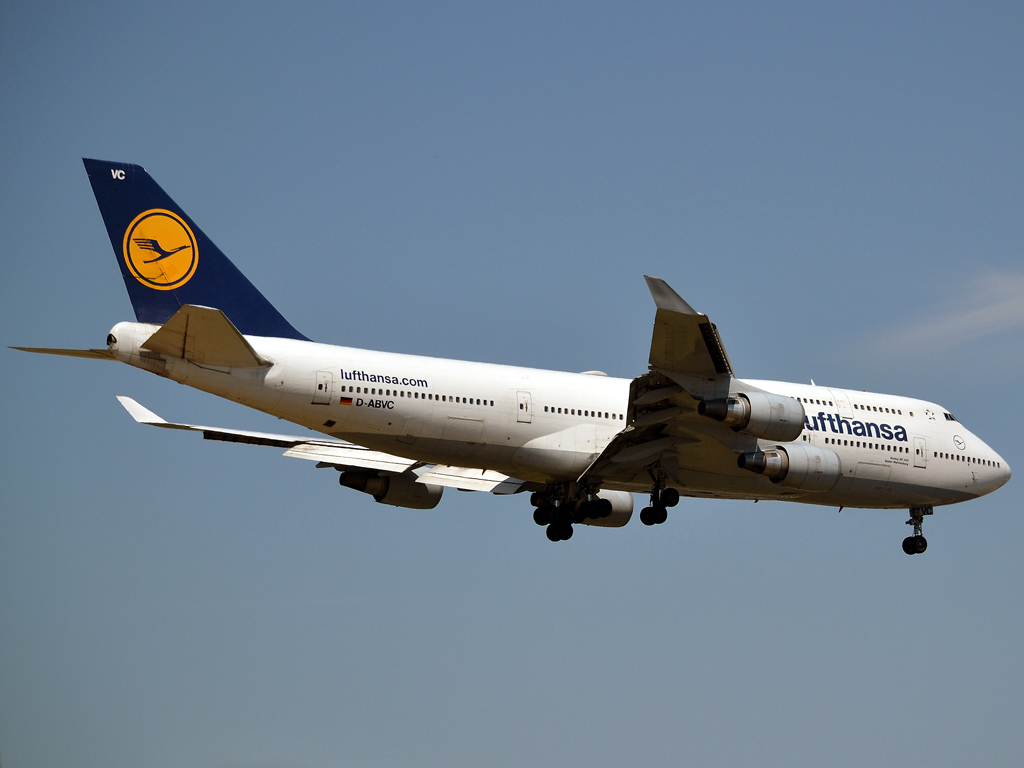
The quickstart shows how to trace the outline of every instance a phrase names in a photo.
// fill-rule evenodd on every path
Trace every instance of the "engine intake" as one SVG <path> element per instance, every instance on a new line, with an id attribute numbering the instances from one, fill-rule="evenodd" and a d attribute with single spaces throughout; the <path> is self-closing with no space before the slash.
<path id="1" fill-rule="evenodd" d="M 430 484 L 419 483 L 415 475 L 408 472 L 395 475 L 376 475 L 365 472 L 343 472 L 338 479 L 342 486 L 372 495 L 375 501 L 393 506 L 416 509 L 432 509 L 437 506 L 442 497 L 443 487 Z"/>
<path id="2" fill-rule="evenodd" d="M 795 441 L 803 430 L 805 414 L 802 403 L 793 398 L 760 392 L 738 394 L 727 399 L 705 400 L 698 404 L 698 413 L 732 427 L 736 431 L 756 437 L 785 442 Z"/>
<path id="3" fill-rule="evenodd" d="M 805 445 L 801 442 L 777 447 L 768 450 L 741 454 L 738 458 L 738 467 L 768 477 L 772 482 L 803 490 L 821 492 L 831 490 L 843 475 L 840 457 L 833 450 Z"/>

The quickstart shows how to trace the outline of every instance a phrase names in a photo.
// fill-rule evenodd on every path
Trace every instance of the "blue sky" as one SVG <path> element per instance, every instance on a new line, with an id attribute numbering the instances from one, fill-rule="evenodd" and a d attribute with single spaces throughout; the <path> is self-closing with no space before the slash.
<path id="1" fill-rule="evenodd" d="M 141 163 L 299 330 L 320 342 L 632 377 L 645 371 L 653 307 L 641 275 L 657 274 L 717 323 L 738 374 L 911 395 L 940 402 L 1019 470 L 1024 465 L 1017 428 L 1024 332 L 1024 14 L 1019 4 L 578 5 L 11 3 L 0 5 L 0 224 L 4 247 L 0 322 L 4 345 L 100 347 L 110 326 L 133 316 L 80 157 Z M 334 475 L 264 448 L 224 445 L 135 426 L 113 397 L 126 393 L 169 419 L 287 433 L 289 425 L 126 367 L 1 351 L 0 490 L 0 756 L 7 768 L 26 766 L 647 765 L 877 765 L 1019 764 L 1024 757 L 1020 479 L 987 498 L 937 511 L 927 522 L 928 554 L 908 559 L 900 550 L 905 513 L 683 500 L 663 527 L 580 531 L 570 543 L 551 545 L 531 520 L 527 499 L 451 493 L 434 512 L 390 509 L 338 486 Z"/>

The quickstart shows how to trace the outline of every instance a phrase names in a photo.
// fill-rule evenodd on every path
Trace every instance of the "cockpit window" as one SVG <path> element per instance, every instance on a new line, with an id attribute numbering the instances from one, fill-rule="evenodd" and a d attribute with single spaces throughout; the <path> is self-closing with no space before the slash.
<path id="1" fill-rule="evenodd" d="M 944 416 L 947 421 L 949 421 L 956 422 L 957 420 L 953 415 L 945 411 Z"/>

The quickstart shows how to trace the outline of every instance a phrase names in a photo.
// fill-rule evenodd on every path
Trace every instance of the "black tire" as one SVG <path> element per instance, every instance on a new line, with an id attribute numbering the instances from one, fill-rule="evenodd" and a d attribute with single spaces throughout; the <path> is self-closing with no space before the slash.
<path id="1" fill-rule="evenodd" d="M 903 540 L 902 547 L 904 552 L 908 555 L 912 555 L 917 553 L 917 547 L 915 541 L 915 537 L 907 537 Z"/>
<path id="2" fill-rule="evenodd" d="M 573 527 L 569 524 L 565 524 L 560 530 L 561 540 L 565 541 L 571 539 L 573 535 L 574 531 Z"/>
<path id="3" fill-rule="evenodd" d="M 540 526 L 545 526 L 551 523 L 550 507 L 544 506 L 540 507 L 536 508 L 533 514 L 533 519 L 536 524 Z"/>
<path id="4" fill-rule="evenodd" d="M 660 497 L 661 505 L 665 507 L 673 507 L 677 505 L 680 497 L 678 491 L 673 488 L 667 488 L 661 492 Z"/>
<path id="5" fill-rule="evenodd" d="M 581 521 L 585 519 L 598 517 L 595 508 L 595 506 L 592 502 L 585 500 L 579 503 L 576 508 L 576 517 L 577 521 Z"/>
<path id="6" fill-rule="evenodd" d="M 640 514 L 640 519 L 643 524 L 647 526 L 651 526 L 655 525 L 657 521 L 654 508 L 650 507 L 645 507 Z"/>
<path id="7" fill-rule="evenodd" d="M 916 536 L 912 538 L 914 539 L 915 551 L 916 554 L 921 554 L 925 552 L 927 548 L 927 540 L 922 536 Z"/>
<path id="8" fill-rule="evenodd" d="M 596 502 L 597 512 L 597 517 L 602 519 L 610 516 L 613 511 L 613 506 L 611 501 L 607 499 L 601 499 Z"/>
<path id="9" fill-rule="evenodd" d="M 656 515 L 656 524 L 662 524 L 666 522 L 668 516 L 667 509 L 663 506 L 659 506 L 654 508 Z"/>
<path id="10" fill-rule="evenodd" d="M 551 524 L 547 526 L 546 535 L 550 541 L 555 542 L 562 540 L 560 526 L 556 524 Z"/>

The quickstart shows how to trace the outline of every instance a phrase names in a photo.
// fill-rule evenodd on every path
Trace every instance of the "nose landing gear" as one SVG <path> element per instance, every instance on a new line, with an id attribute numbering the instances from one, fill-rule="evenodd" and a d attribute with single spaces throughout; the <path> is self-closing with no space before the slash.
<path id="1" fill-rule="evenodd" d="M 922 534 L 923 522 L 924 516 L 933 514 L 933 507 L 916 507 L 910 509 L 910 519 L 905 523 L 914 527 L 914 534 L 905 538 L 902 544 L 903 551 L 909 555 L 924 553 L 927 548 L 927 541 Z"/>

